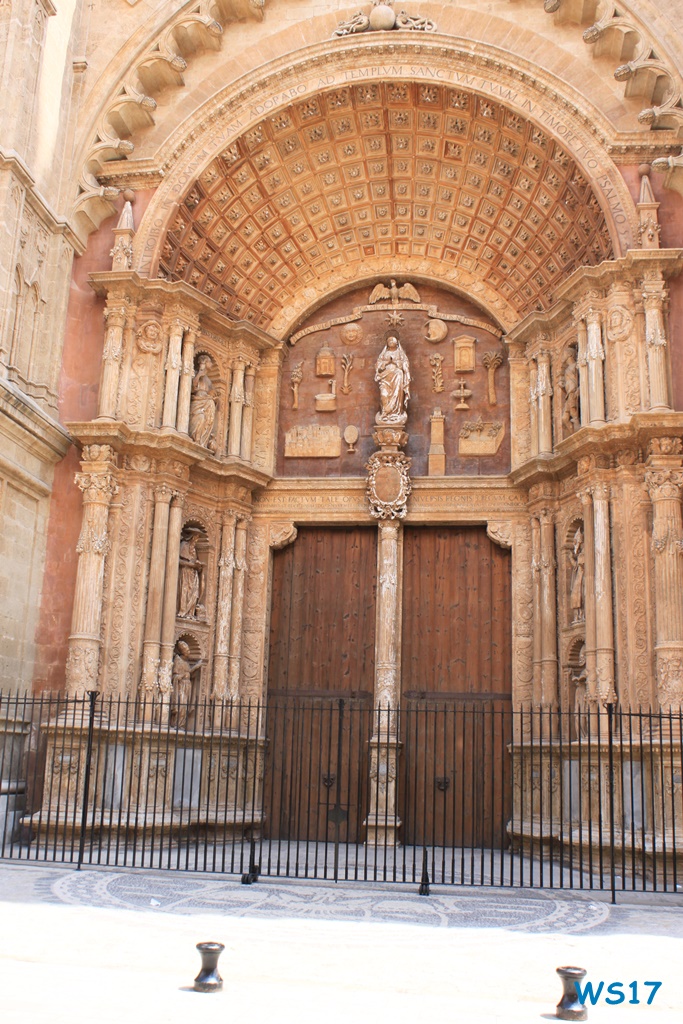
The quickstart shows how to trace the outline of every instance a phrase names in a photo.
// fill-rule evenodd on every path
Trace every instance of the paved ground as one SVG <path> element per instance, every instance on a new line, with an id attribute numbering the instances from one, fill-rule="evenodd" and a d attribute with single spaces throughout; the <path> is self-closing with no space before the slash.
<path id="1" fill-rule="evenodd" d="M 0 1016 L 1 1024 L 92 1024 L 185 1024 L 242 1021 L 252 1024 L 326 1022 L 464 1022 L 538 1022 L 552 1018 L 561 988 L 554 967 L 568 963 L 588 967 L 590 981 L 663 981 L 652 1006 L 645 1005 L 648 990 L 639 991 L 640 1005 L 606 1006 L 603 1001 L 589 1010 L 590 1021 L 677 1022 L 683 1021 L 683 897 L 628 896 L 615 909 L 599 896 L 496 889 L 435 889 L 429 898 L 418 897 L 413 887 L 268 881 L 249 887 L 214 876 L 153 872 L 0 865 Z M 195 943 L 211 938 L 227 945 L 220 964 L 226 988 L 218 995 L 195 994 L 190 987 L 199 963 Z"/>

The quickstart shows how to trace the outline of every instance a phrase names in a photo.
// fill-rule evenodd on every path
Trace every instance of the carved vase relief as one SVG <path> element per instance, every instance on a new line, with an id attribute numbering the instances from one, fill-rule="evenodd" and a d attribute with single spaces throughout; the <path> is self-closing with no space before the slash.
<path id="1" fill-rule="evenodd" d="M 389 279 L 352 291 L 320 308 L 291 336 L 292 353 L 287 385 L 281 389 L 278 473 L 284 476 L 360 476 L 376 446 L 372 435 L 378 424 L 402 426 L 409 414 L 410 428 L 404 455 L 412 460 L 411 476 L 426 476 L 444 461 L 444 475 L 503 474 L 509 470 L 509 367 L 496 325 L 474 304 L 451 293 L 403 278 Z M 458 395 L 440 403 L 443 411 L 443 442 L 432 439 L 435 394 Z M 358 429 L 358 439 L 344 447 L 339 442 L 349 425 Z M 434 444 L 444 449 L 435 460 Z"/>

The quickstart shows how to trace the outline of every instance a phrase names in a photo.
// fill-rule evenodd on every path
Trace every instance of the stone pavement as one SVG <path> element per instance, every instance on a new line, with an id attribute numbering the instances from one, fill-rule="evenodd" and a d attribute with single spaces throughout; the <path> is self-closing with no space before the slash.
<path id="1" fill-rule="evenodd" d="M 420 898 L 413 887 L 359 883 L 338 885 L 268 879 L 248 888 L 222 877 L 183 873 L 60 868 L 53 866 L 0 864 L 0 1021 L 4 1024 L 91 1024 L 193 1024 L 201 1022 L 348 1022 L 526 1022 L 552 1019 L 561 988 L 554 967 L 568 963 L 588 967 L 590 981 L 663 981 L 651 1007 L 645 1001 L 649 990 L 639 991 L 640 1005 L 591 1006 L 590 1021 L 677 1022 L 683 1020 L 683 898 L 630 894 L 612 908 L 603 894 L 435 887 L 430 898 Z M 194 943 L 211 938 L 227 945 L 220 964 L 226 987 L 219 995 L 200 995 L 190 990 L 199 962 Z"/>

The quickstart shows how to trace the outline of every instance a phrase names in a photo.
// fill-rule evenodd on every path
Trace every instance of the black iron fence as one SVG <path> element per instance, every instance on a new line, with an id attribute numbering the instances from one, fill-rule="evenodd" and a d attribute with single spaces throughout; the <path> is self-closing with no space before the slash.
<path id="1" fill-rule="evenodd" d="M 0 856 L 7 859 L 220 872 L 230 874 L 418 883 L 428 875 L 431 883 L 676 892 L 683 886 L 683 777 L 681 712 L 628 711 L 595 705 L 569 712 L 555 709 L 512 709 L 509 701 L 493 699 L 410 700 L 398 709 L 375 709 L 369 697 L 274 696 L 268 703 L 184 703 L 103 699 L 94 694 L 86 698 L 0 696 Z"/>

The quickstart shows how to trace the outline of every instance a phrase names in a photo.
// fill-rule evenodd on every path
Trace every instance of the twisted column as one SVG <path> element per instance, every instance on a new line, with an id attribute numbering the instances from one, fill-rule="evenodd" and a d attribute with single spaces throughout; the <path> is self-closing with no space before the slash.
<path id="1" fill-rule="evenodd" d="M 185 335 L 182 347 L 181 372 L 178 398 L 177 421 L 177 430 L 188 435 L 192 387 L 194 376 L 194 355 L 196 336 L 195 330 L 189 330 Z"/>
<path id="2" fill-rule="evenodd" d="M 589 413 L 591 425 L 598 425 L 605 422 L 604 378 L 604 348 L 602 338 L 601 313 L 591 307 L 586 314 L 587 345 L 586 350 L 588 366 Z"/>
<path id="3" fill-rule="evenodd" d="M 181 363 L 181 349 L 184 329 L 182 322 L 176 318 L 172 323 L 170 329 L 167 359 L 166 364 L 166 377 L 163 410 L 162 427 L 176 428 L 179 383 Z"/>
<path id="4" fill-rule="evenodd" d="M 232 586 L 232 601 L 228 666 L 228 699 L 234 700 L 239 699 L 245 585 L 247 569 L 246 553 L 247 545 L 247 530 L 252 517 L 238 512 L 235 534 L 234 549 L 235 553 Z"/>
<path id="5" fill-rule="evenodd" d="M 683 703 L 683 525 L 681 511 L 681 496 L 683 485 L 683 469 L 658 467 L 648 471 L 645 478 L 653 509 L 652 551 L 654 560 L 656 637 L 655 648 L 657 685 L 659 701 L 663 708 Z"/>
<path id="6" fill-rule="evenodd" d="M 156 696 L 158 689 L 158 675 L 160 659 L 160 649 L 164 584 L 171 498 L 174 492 L 169 485 L 164 483 L 155 487 L 154 494 L 155 499 L 152 542 L 143 646 L 142 688 L 144 696 L 148 698 Z"/>
<path id="7" fill-rule="evenodd" d="M 232 611 L 233 584 L 235 567 L 235 548 L 237 513 L 231 510 L 223 513 L 222 524 L 221 550 L 219 564 L 213 680 L 213 698 L 218 701 L 226 700 L 228 693 L 229 661 Z"/>
<path id="8" fill-rule="evenodd" d="M 78 561 L 71 630 L 69 638 L 66 668 L 66 686 L 68 695 L 81 697 L 89 690 L 95 689 L 98 680 L 105 556 L 108 549 L 108 520 L 111 501 L 117 489 L 114 473 L 114 455 L 110 446 L 94 446 L 85 447 L 83 465 L 88 470 L 77 474 L 75 480 L 83 495 L 83 519 L 77 547 Z"/>
<path id="9" fill-rule="evenodd" d="M 609 491 L 608 484 L 601 482 L 593 485 L 594 538 L 595 562 L 596 657 L 597 692 L 599 699 L 606 703 L 616 703 L 614 679 L 614 646 L 611 557 Z"/>
<path id="10" fill-rule="evenodd" d="M 116 419 L 116 413 L 118 390 L 123 343 L 123 334 L 126 323 L 127 309 L 125 305 L 107 306 L 104 312 L 106 326 L 104 343 L 98 419 Z"/>
<path id="11" fill-rule="evenodd" d="M 234 365 L 233 370 L 232 384 L 230 394 L 230 418 L 228 436 L 228 456 L 240 457 L 241 451 L 242 420 L 245 398 L 244 385 L 246 362 L 239 358 Z"/>

